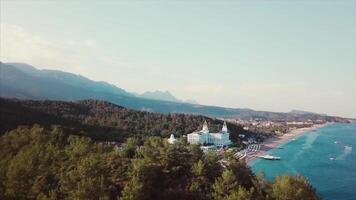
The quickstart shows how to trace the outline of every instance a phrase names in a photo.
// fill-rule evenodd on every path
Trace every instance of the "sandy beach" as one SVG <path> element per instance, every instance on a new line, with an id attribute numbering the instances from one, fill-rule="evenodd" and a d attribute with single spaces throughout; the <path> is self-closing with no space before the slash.
<path id="1" fill-rule="evenodd" d="M 304 134 L 305 133 L 322 127 L 328 125 L 326 124 L 320 124 L 316 125 L 313 125 L 312 127 L 296 129 L 282 135 L 272 137 L 267 139 L 262 143 L 260 145 L 260 150 L 256 152 L 248 152 L 245 158 L 246 163 L 251 166 L 252 161 L 256 159 L 259 156 L 266 155 L 269 150 L 276 148 L 280 145 L 284 143 L 294 139 L 299 136 Z"/>

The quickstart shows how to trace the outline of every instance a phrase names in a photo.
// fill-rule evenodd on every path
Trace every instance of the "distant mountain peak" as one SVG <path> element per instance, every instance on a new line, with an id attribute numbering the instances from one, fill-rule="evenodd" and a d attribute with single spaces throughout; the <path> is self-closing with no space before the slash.
<path id="1" fill-rule="evenodd" d="M 144 98 L 156 100 L 170 101 L 173 102 L 180 102 L 182 101 L 178 99 L 174 96 L 167 90 L 165 91 L 161 91 L 157 90 L 152 92 L 150 91 L 145 92 L 140 95 L 139 96 Z"/>
<path id="2" fill-rule="evenodd" d="M 143 98 L 155 100 L 167 101 L 179 103 L 185 103 L 194 104 L 198 104 L 198 102 L 194 100 L 181 100 L 174 96 L 170 91 L 166 90 L 164 91 L 156 90 L 154 91 L 148 91 L 136 96 Z"/>

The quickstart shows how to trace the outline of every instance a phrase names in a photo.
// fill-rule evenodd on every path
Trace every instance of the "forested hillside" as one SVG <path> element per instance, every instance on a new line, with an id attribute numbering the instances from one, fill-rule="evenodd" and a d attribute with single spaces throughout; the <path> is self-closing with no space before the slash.
<path id="1" fill-rule="evenodd" d="M 61 127 L 57 126 L 49 129 L 38 126 L 21 127 L 0 136 L 0 199 L 4 200 L 19 199 L 26 199 L 53 200 L 57 199 L 102 200 L 120 199 L 125 200 L 174 200 L 179 199 L 190 200 L 262 200 L 266 199 L 277 200 L 315 200 L 320 199 L 316 194 L 314 188 L 301 176 L 283 176 L 277 177 L 276 182 L 268 182 L 260 175 L 256 177 L 243 161 L 238 161 L 228 153 L 219 157 L 214 153 L 203 154 L 198 146 L 181 143 L 171 145 L 161 138 L 152 136 L 145 139 L 143 145 L 138 146 L 138 140 L 130 137 L 122 148 L 95 142 L 87 137 L 72 135 Z M 222 165 L 218 161 L 223 158 L 226 164 Z"/>
<path id="2" fill-rule="evenodd" d="M 212 131 L 217 131 L 221 129 L 223 121 L 198 115 L 180 114 L 163 114 L 132 110 L 107 102 L 95 100 L 86 100 L 73 102 L 55 101 L 42 101 L 26 100 L 6 99 L 0 98 L 0 114 L 1 124 L 0 129 L 1 133 L 15 128 L 19 125 L 31 125 L 35 123 L 48 127 L 54 124 L 61 125 L 73 132 L 90 137 L 96 140 L 109 141 L 121 141 L 130 136 L 136 136 L 140 137 L 151 136 L 158 136 L 167 137 L 172 133 L 178 137 L 200 129 L 204 120 L 208 121 L 209 127 Z M 239 142 L 238 134 L 242 133 L 248 135 L 254 134 L 244 130 L 238 125 L 228 123 L 228 128 L 231 132 L 230 137 L 235 142 Z"/>

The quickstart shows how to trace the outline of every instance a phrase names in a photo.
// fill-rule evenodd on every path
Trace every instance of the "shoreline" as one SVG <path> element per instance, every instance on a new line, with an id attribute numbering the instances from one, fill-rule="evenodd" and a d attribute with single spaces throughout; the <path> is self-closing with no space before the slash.
<path id="1" fill-rule="evenodd" d="M 260 145 L 260 150 L 256 152 L 249 152 L 246 156 L 245 161 L 247 165 L 251 166 L 252 162 L 258 158 L 260 156 L 266 155 L 268 151 L 269 151 L 278 147 L 282 144 L 286 143 L 304 134 L 312 131 L 326 126 L 330 124 L 328 123 L 324 123 L 326 124 L 321 124 L 313 125 L 312 127 L 302 128 L 296 129 L 282 135 L 275 136 L 268 138 L 263 142 Z"/>

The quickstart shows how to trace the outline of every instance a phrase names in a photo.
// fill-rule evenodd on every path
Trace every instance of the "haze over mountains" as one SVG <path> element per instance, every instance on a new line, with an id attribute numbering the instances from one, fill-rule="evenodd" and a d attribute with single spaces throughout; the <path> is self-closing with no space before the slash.
<path id="1" fill-rule="evenodd" d="M 331 120 L 335 118 L 333 117 L 303 111 L 284 113 L 257 111 L 249 109 L 227 108 L 215 106 L 210 106 L 200 105 L 190 101 L 185 102 L 175 97 L 168 91 L 164 92 L 159 91 L 151 92 L 146 92 L 140 95 L 135 94 L 128 92 L 121 88 L 106 82 L 94 81 L 82 76 L 66 72 L 54 70 L 40 70 L 30 65 L 21 63 L 1 63 L 0 68 L 0 93 L 1 97 L 42 100 L 44 99 L 55 100 L 61 100 L 70 101 L 88 99 L 95 99 L 108 101 L 132 109 L 141 110 L 164 113 L 183 113 L 200 114 L 215 117 L 263 118 L 268 119 L 293 119 L 297 120 L 301 118 L 320 119 L 326 119 Z"/>
<path id="2" fill-rule="evenodd" d="M 152 92 L 150 91 L 145 92 L 142 94 L 137 96 L 139 97 L 151 99 L 158 100 L 169 101 L 173 102 L 186 103 L 197 104 L 199 103 L 193 100 L 181 100 L 172 95 L 169 91 L 161 91 L 157 90 Z"/>

